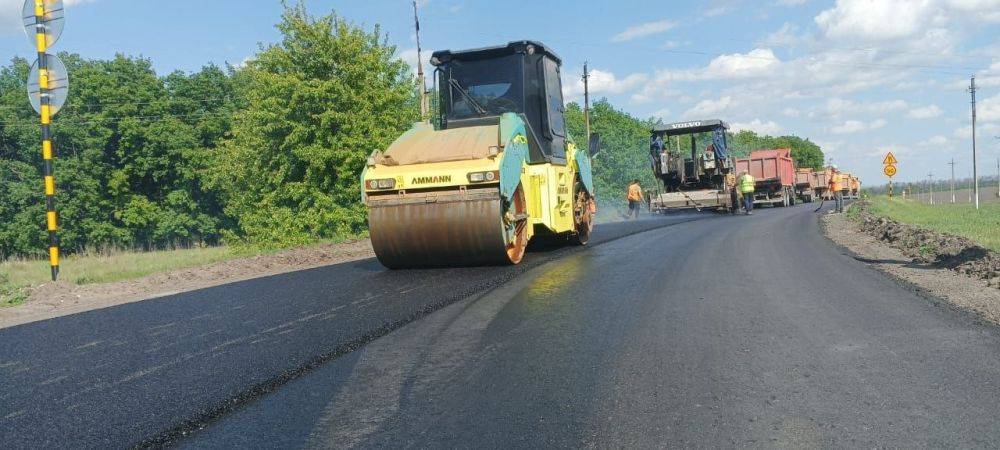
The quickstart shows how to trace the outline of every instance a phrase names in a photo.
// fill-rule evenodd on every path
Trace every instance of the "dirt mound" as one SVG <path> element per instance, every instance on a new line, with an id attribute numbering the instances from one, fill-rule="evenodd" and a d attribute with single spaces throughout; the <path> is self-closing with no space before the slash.
<path id="1" fill-rule="evenodd" d="M 1000 287 L 1000 255 L 973 242 L 969 239 L 928 230 L 872 214 L 864 203 L 860 203 L 859 225 L 863 231 L 892 246 L 918 261 L 953 270 L 977 278 L 987 280 L 991 286 Z"/>

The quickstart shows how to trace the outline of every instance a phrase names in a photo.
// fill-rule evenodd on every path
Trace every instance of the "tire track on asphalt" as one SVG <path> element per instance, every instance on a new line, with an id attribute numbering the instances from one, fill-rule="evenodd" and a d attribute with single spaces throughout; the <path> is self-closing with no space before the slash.
<path id="1" fill-rule="evenodd" d="M 247 389 L 204 410 L 148 439 L 135 444 L 132 448 L 162 448 L 171 446 L 174 442 L 208 426 L 230 413 L 241 409 L 260 398 L 332 361 L 358 350 L 367 344 L 443 308 L 474 295 L 480 295 L 498 287 L 539 266 L 575 253 L 631 236 L 694 221 L 712 219 L 707 215 L 692 215 L 684 218 L 670 219 L 654 219 L 632 222 L 633 228 L 606 238 L 600 237 L 586 246 L 561 248 L 541 255 L 516 266 L 499 268 L 505 270 L 498 276 L 427 304 L 413 313 L 400 319 L 386 322 L 364 334 L 339 345 L 330 351 L 311 358 L 307 362 Z"/>

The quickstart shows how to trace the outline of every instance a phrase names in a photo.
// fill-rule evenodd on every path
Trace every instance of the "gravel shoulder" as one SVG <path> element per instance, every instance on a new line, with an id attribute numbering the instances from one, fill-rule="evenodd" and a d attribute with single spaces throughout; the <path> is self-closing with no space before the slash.
<path id="1" fill-rule="evenodd" d="M 64 281 L 43 284 L 33 289 L 27 301 L 22 305 L 0 309 L 0 329 L 27 323 L 154 298 L 172 295 L 246 280 L 375 257 L 369 239 L 342 242 L 288 250 L 277 253 L 235 259 L 195 268 L 180 269 L 156 274 L 137 279 L 110 283 L 79 285 Z"/>
<path id="2" fill-rule="evenodd" d="M 852 252 L 857 260 L 864 262 L 896 279 L 909 284 L 922 293 L 934 298 L 941 299 L 962 310 L 969 311 L 991 322 L 1000 324 L 1000 290 L 994 281 L 977 277 L 947 268 L 918 256 L 913 256 L 901 249 L 887 243 L 864 231 L 859 224 L 851 220 L 844 214 L 827 214 L 821 218 L 823 233 L 834 242 Z"/>

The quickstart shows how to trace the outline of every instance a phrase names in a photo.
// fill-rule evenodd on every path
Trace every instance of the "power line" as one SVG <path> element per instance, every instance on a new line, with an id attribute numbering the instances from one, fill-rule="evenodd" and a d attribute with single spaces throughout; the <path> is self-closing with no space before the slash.
<path id="1" fill-rule="evenodd" d="M 965 67 L 942 65 L 911 64 L 872 63 L 854 62 L 819 61 L 830 66 L 850 68 L 885 69 L 911 69 L 953 75 L 964 75 L 971 71 L 976 72 L 987 69 L 989 65 L 978 67 L 967 66 Z M 639 44 L 623 43 L 604 43 L 584 42 L 572 39 L 558 38 L 546 38 L 550 42 L 555 42 L 578 47 L 604 48 L 608 47 L 627 48 L 656 53 L 685 54 L 712 57 L 719 57 L 733 54 L 733 53 L 692 50 L 684 50 L 652 47 Z M 741 58 L 788 63 L 775 57 L 770 57 L 739 54 Z M 498 34 L 482 32 L 472 32 L 472 34 L 493 38 L 509 39 L 509 36 Z M 818 61 L 814 55 L 810 54 L 799 58 L 810 58 L 814 61 Z M 929 56 L 934 56 L 928 53 L 910 52 L 914 54 L 919 54 Z M 888 53 L 907 54 L 903 52 L 885 51 Z"/>

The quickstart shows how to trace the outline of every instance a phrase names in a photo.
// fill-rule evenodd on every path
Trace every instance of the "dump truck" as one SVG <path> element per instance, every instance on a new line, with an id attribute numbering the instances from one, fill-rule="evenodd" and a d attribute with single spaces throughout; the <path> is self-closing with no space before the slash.
<path id="1" fill-rule="evenodd" d="M 654 213 L 680 209 L 705 209 L 736 213 L 739 209 L 738 196 L 735 186 L 734 161 L 729 152 L 726 133 L 729 127 L 725 122 L 716 119 L 675 123 L 655 126 L 651 133 L 650 156 L 651 165 L 655 176 L 663 184 L 663 191 L 649 196 L 649 210 Z M 703 146 L 699 148 L 698 137 L 701 137 Z M 673 136 L 673 147 L 668 143 Z"/>
<path id="2" fill-rule="evenodd" d="M 596 209 L 591 159 L 599 148 L 599 138 L 592 136 L 586 149 L 576 146 L 567 131 L 561 84 L 561 59 L 543 43 L 517 40 L 501 46 L 459 51 L 436 51 L 431 59 L 437 81 L 440 111 L 435 124 L 422 122 L 415 125 L 384 150 L 371 153 L 361 177 L 363 201 L 367 207 L 371 242 L 379 262 L 391 269 L 434 267 L 519 264 L 529 241 L 538 236 L 580 245 L 586 244 L 592 231 Z"/>
<path id="3" fill-rule="evenodd" d="M 860 180 L 851 173 L 841 173 L 841 182 L 842 192 L 845 198 L 850 199 L 855 199 L 859 197 L 860 191 Z"/>
<path id="4" fill-rule="evenodd" d="M 801 168 L 796 170 L 795 175 L 795 193 L 799 200 L 806 203 L 811 202 L 816 198 L 815 191 L 817 187 L 816 182 L 817 182 L 814 170 L 811 168 Z"/>
<path id="5" fill-rule="evenodd" d="M 790 149 L 773 149 L 769 150 L 758 150 L 751 152 L 748 158 L 741 158 L 736 160 L 736 173 L 748 172 L 756 179 L 754 205 L 790 206 L 795 204 L 794 186 L 795 182 L 795 168 Z"/>
<path id="6" fill-rule="evenodd" d="M 828 200 L 832 198 L 832 195 L 829 191 L 829 182 L 832 172 L 831 168 L 825 168 L 822 170 L 813 172 L 813 186 L 814 198 L 818 198 L 822 200 Z"/>

